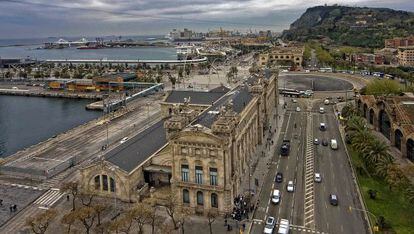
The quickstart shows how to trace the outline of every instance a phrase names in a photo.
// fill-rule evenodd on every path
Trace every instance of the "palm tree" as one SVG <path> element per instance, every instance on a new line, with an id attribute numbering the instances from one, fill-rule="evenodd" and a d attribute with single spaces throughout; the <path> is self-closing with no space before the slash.
<path id="1" fill-rule="evenodd" d="M 365 129 L 359 129 L 361 130 L 354 132 L 355 133 L 351 134 L 352 140 L 352 147 L 360 153 L 362 153 L 365 148 L 372 142 L 374 138 L 369 130 Z"/>
<path id="2" fill-rule="evenodd" d="M 385 144 L 385 143 L 377 139 L 373 139 L 367 146 L 367 147 L 362 150 L 363 154 L 370 166 L 371 167 L 375 167 L 377 163 L 381 161 L 382 162 L 388 164 L 393 162 L 393 160 L 392 156 L 388 153 L 389 147 L 389 146 Z"/>
<path id="3" fill-rule="evenodd" d="M 355 116 L 353 115 L 347 120 L 346 125 L 346 131 L 351 133 L 352 135 L 352 132 L 358 131 L 366 128 L 366 124 L 365 120 L 361 117 L 359 116 Z"/>

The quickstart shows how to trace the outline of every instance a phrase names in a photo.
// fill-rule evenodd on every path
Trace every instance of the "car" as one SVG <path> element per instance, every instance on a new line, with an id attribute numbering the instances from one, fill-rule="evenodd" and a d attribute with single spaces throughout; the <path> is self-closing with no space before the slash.
<path id="1" fill-rule="evenodd" d="M 319 109 L 319 113 L 321 113 L 321 114 L 325 113 L 324 107 L 320 107 Z"/>
<path id="2" fill-rule="evenodd" d="M 18 90 L 18 87 L 12 87 L 13 90 Z"/>
<path id="3" fill-rule="evenodd" d="M 287 187 L 287 191 L 290 192 L 294 192 L 294 186 L 293 181 L 288 181 Z"/>
<path id="4" fill-rule="evenodd" d="M 325 99 L 324 102 L 325 105 L 329 105 L 330 101 L 327 99 Z"/>
<path id="5" fill-rule="evenodd" d="M 327 128 L 326 124 L 324 123 L 320 123 L 320 127 L 319 127 L 321 131 L 325 131 Z"/>
<path id="6" fill-rule="evenodd" d="M 283 180 L 283 173 L 279 172 L 276 174 L 275 182 L 276 180 L 277 183 L 281 183 Z"/>
<path id="7" fill-rule="evenodd" d="M 337 195 L 333 194 L 330 194 L 329 196 L 329 200 L 331 205 L 336 206 L 338 205 L 338 199 Z"/>
<path id="8" fill-rule="evenodd" d="M 275 226 L 275 219 L 271 216 L 269 216 L 266 220 L 264 231 L 265 234 L 269 234 L 273 233 L 273 230 Z"/>
<path id="9" fill-rule="evenodd" d="M 318 144 L 320 143 L 318 138 L 315 138 L 314 140 L 314 144 L 316 145 L 320 145 Z"/>
<path id="10" fill-rule="evenodd" d="M 300 107 L 296 107 L 296 112 L 300 112 L 301 111 Z"/>
<path id="11" fill-rule="evenodd" d="M 297 103 L 297 100 L 296 99 L 292 99 L 293 104 L 294 103 Z"/>
<path id="12" fill-rule="evenodd" d="M 278 234 L 285 234 L 289 233 L 289 221 L 286 219 L 281 219 L 279 223 L 279 225 Z"/>
<path id="13" fill-rule="evenodd" d="M 277 204 L 279 203 L 281 198 L 281 194 L 279 190 L 278 189 L 274 189 L 272 195 L 271 199 L 272 203 Z"/>
<path id="14" fill-rule="evenodd" d="M 338 144 L 336 140 L 337 139 L 331 139 L 331 149 L 336 150 L 338 149 Z"/>
<path id="15" fill-rule="evenodd" d="M 322 145 L 324 146 L 328 146 L 329 143 L 328 140 L 324 139 L 322 141 Z"/>
<path id="16" fill-rule="evenodd" d="M 129 138 L 127 137 L 125 137 L 121 139 L 120 144 L 122 144 L 126 142 Z"/>
<path id="17" fill-rule="evenodd" d="M 319 173 L 315 173 L 314 180 L 315 182 L 320 183 L 322 179 L 321 176 L 321 174 Z"/>

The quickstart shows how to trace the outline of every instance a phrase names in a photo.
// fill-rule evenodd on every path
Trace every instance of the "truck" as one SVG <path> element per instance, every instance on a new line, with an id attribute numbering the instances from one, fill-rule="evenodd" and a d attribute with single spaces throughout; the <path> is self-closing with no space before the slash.
<path id="1" fill-rule="evenodd" d="M 283 156 L 288 156 L 290 151 L 290 140 L 283 140 L 280 150 L 280 154 Z"/>

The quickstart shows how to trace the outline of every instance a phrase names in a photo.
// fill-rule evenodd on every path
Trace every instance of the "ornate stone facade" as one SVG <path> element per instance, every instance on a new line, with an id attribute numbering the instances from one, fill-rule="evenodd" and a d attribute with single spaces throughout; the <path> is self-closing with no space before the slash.
<path id="1" fill-rule="evenodd" d="M 384 136 L 390 140 L 391 144 L 401 151 L 402 156 L 407 158 L 412 161 L 414 161 L 414 121 L 413 123 L 414 115 L 414 97 L 403 96 L 385 97 L 376 97 L 372 95 L 361 95 L 357 101 L 357 107 L 363 117 L 367 119 L 367 122 L 373 126 L 375 130 L 381 132 Z"/>
<path id="2" fill-rule="evenodd" d="M 163 122 L 163 128 L 167 143 L 161 149 L 153 150 L 151 155 L 144 161 L 139 163 L 131 170 L 127 171 L 106 160 L 101 161 L 85 168 L 81 169 L 81 181 L 82 189 L 86 191 L 94 191 L 103 196 L 114 197 L 126 201 L 138 201 L 141 194 L 148 192 L 150 186 L 166 185 L 171 186 L 181 205 L 186 207 L 195 213 L 204 214 L 211 210 L 215 210 L 222 214 L 230 212 L 232 208 L 232 201 L 235 196 L 244 192 L 240 188 L 241 179 L 248 171 L 249 163 L 254 157 L 258 157 L 256 150 L 257 146 L 263 143 L 264 131 L 269 128 L 270 118 L 276 118 L 277 104 L 277 75 L 273 75 L 266 78 L 262 76 L 249 78 L 245 83 L 231 90 L 227 94 L 223 95 L 208 108 L 201 112 L 194 110 L 187 99 L 184 103 L 171 106 L 170 117 Z M 111 161 L 122 163 L 124 160 L 113 160 L 118 154 L 111 154 Z"/>

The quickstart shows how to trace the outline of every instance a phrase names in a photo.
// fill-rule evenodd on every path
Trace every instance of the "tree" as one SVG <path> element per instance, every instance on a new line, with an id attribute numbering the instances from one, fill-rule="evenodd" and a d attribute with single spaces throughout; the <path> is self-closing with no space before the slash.
<path id="1" fill-rule="evenodd" d="M 162 223 L 163 219 L 156 214 L 157 209 L 156 208 L 156 200 L 151 198 L 144 200 L 145 204 L 148 204 L 149 211 L 148 215 L 149 223 L 151 226 L 151 233 L 154 234 L 155 232 L 155 228 L 156 226 L 160 226 Z"/>
<path id="2" fill-rule="evenodd" d="M 62 185 L 61 190 L 64 192 L 70 193 L 72 196 L 72 210 L 73 212 L 76 208 L 76 206 L 75 201 L 79 193 L 79 186 L 78 182 L 67 182 Z"/>
<path id="3" fill-rule="evenodd" d="M 179 67 L 178 74 L 178 79 L 181 81 L 183 77 L 183 72 L 184 72 L 182 67 Z"/>
<path id="4" fill-rule="evenodd" d="M 396 189 L 403 187 L 403 185 L 407 185 L 408 184 L 408 180 L 405 176 L 402 171 L 397 164 L 394 163 L 389 165 L 387 172 L 386 180 L 389 185 L 390 190 Z"/>
<path id="5" fill-rule="evenodd" d="M 405 194 L 407 199 L 413 207 L 414 205 L 414 185 L 410 184 L 405 190 Z"/>
<path id="6" fill-rule="evenodd" d="M 127 234 L 130 232 L 134 220 L 128 213 L 114 220 L 107 225 L 109 230 L 109 231 L 117 233 L 122 232 Z"/>
<path id="7" fill-rule="evenodd" d="M 55 70 L 53 74 L 54 77 L 59 78 L 61 75 L 61 73 L 57 70 Z"/>
<path id="8" fill-rule="evenodd" d="M 99 203 L 92 205 L 92 207 L 94 210 L 97 216 L 97 225 L 100 226 L 101 224 L 101 218 L 102 214 L 110 210 L 110 206 L 108 204 L 102 203 Z"/>
<path id="9" fill-rule="evenodd" d="M 138 229 L 138 233 L 141 234 L 143 233 L 143 226 L 151 221 L 150 220 L 149 215 L 150 217 L 150 210 L 147 204 L 142 203 L 138 203 L 135 207 L 131 208 L 128 212 L 128 215 L 137 223 Z"/>
<path id="10" fill-rule="evenodd" d="M 378 80 L 380 79 L 375 79 L 369 83 L 366 87 L 366 94 L 369 95 L 400 95 L 403 90 L 402 86 L 397 82 L 398 81 L 388 79 L 384 79 Z"/>
<path id="11" fill-rule="evenodd" d="M 176 78 L 169 73 L 168 72 L 168 77 L 169 79 L 172 84 L 173 88 L 175 87 L 176 82 Z"/>
<path id="12" fill-rule="evenodd" d="M 26 225 L 30 226 L 31 230 L 36 234 L 44 234 L 47 230 L 50 224 L 55 217 L 57 212 L 53 209 L 50 209 L 34 217 L 29 217 L 26 221 Z"/>
<path id="13" fill-rule="evenodd" d="M 210 234 L 214 233 L 212 231 L 212 225 L 216 219 L 218 215 L 217 212 L 215 212 L 210 210 L 207 215 L 208 222 Z"/>
<path id="14" fill-rule="evenodd" d="M 388 153 L 389 147 L 388 145 L 387 145 L 383 142 L 377 139 L 372 139 L 374 140 L 370 141 L 368 145 L 363 149 L 362 150 L 362 154 L 370 168 L 373 170 L 375 170 L 377 174 L 382 175 L 386 175 L 387 165 L 393 162 L 393 160 L 392 156 Z M 382 162 L 385 166 L 386 167 L 377 167 L 378 163 Z"/>
<path id="15" fill-rule="evenodd" d="M 178 221 L 180 214 L 180 208 L 178 205 L 177 199 L 175 194 L 169 193 L 166 197 L 164 206 L 169 217 L 170 217 L 173 224 L 175 230 L 177 230 L 180 226 Z"/>
<path id="16" fill-rule="evenodd" d="M 233 75 L 236 79 L 237 78 L 238 70 L 236 66 L 231 66 L 230 71 Z"/>
<path id="17" fill-rule="evenodd" d="M 61 223 L 67 226 L 67 233 L 69 234 L 71 232 L 71 228 L 74 223 L 75 223 L 76 219 L 76 213 L 72 211 L 68 213 L 63 216 L 61 220 Z"/>
<path id="18" fill-rule="evenodd" d="M 74 211 L 76 219 L 82 223 L 85 229 L 85 232 L 88 234 L 90 233 L 90 230 L 94 224 L 97 215 L 95 211 L 92 207 L 81 207 Z"/>
<path id="19" fill-rule="evenodd" d="M 96 195 L 93 193 L 80 193 L 79 195 L 78 193 L 78 198 L 79 198 L 83 206 L 91 207 L 90 206 L 92 205 L 93 199 Z"/>

